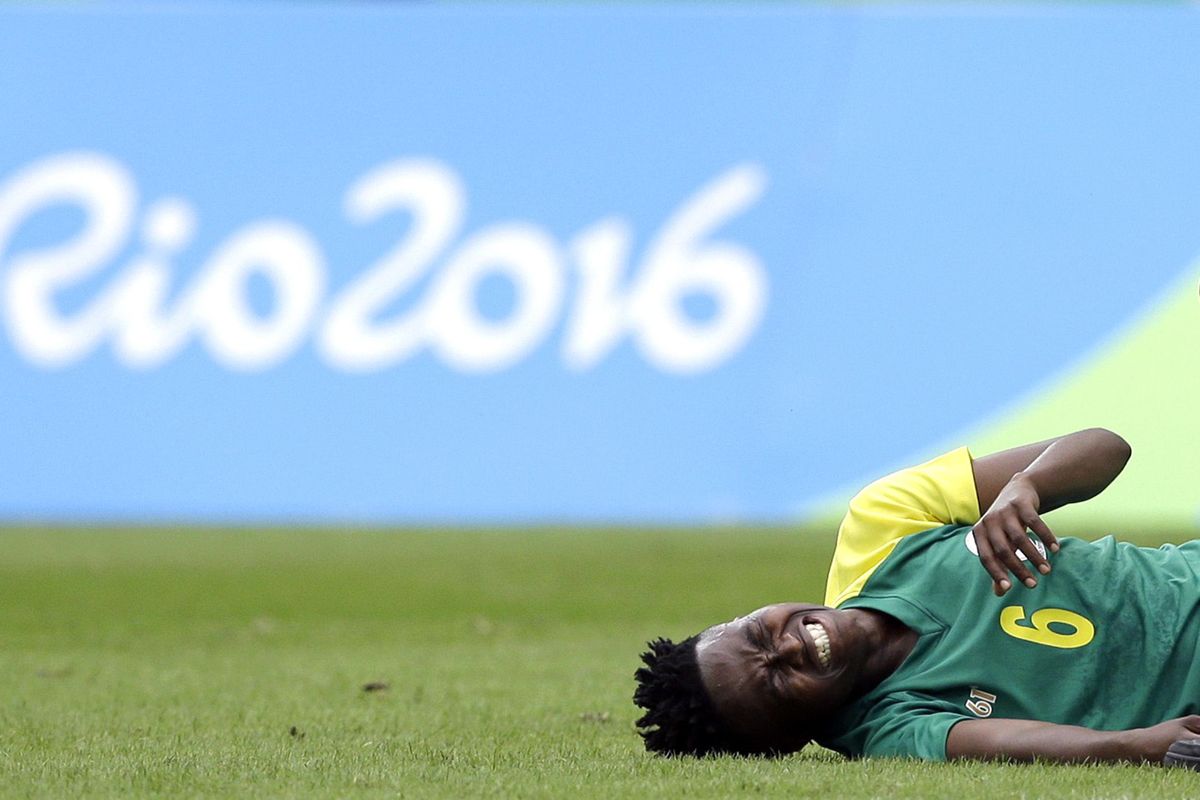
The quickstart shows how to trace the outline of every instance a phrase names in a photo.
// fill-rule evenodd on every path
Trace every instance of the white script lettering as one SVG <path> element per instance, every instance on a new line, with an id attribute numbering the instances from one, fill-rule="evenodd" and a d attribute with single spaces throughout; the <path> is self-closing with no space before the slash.
<path id="1" fill-rule="evenodd" d="M 693 374 L 712 370 L 737 353 L 761 323 L 767 297 L 767 273 L 750 248 L 711 238 L 719 228 L 751 207 L 765 191 L 766 175 L 758 165 L 744 164 L 725 171 L 685 201 L 649 242 L 637 270 L 629 269 L 635 233 L 629 220 L 613 216 L 591 224 L 563 246 L 538 225 L 522 221 L 496 223 L 461 237 L 467 194 L 455 171 L 430 158 L 399 159 L 376 167 L 351 184 L 343 204 L 348 223 L 361 227 L 400 213 L 410 219 L 399 241 L 337 291 L 327 294 L 328 270 L 320 244 L 303 226 L 279 217 L 248 222 L 221 241 L 172 300 L 173 260 L 191 244 L 199 221 L 193 203 L 181 197 L 160 198 L 139 211 L 137 183 L 127 166 L 101 153 L 56 154 L 25 167 L 0 183 L 0 314 L 15 351 L 33 366 L 56 370 L 80 362 L 108 341 L 117 362 L 130 369 L 158 368 L 195 341 L 223 368 L 259 371 L 282 363 L 310 340 L 318 357 L 334 369 L 360 372 L 387 369 L 425 350 L 457 372 L 482 373 L 511 369 L 544 343 L 562 320 L 561 359 L 571 370 L 592 370 L 626 338 L 648 363 L 668 373 Z M 10 253 L 23 226 L 36 215 L 59 206 L 81 211 L 84 222 L 78 234 L 51 245 Z M 497 277 L 512 287 L 513 303 L 499 318 L 488 318 L 477 305 L 480 285 Z M 60 298 L 70 290 L 93 285 L 103 274 L 114 273 L 78 310 L 63 312 Z M 269 284 L 273 298 L 269 311 L 259 313 L 249 303 L 250 280 L 257 277 Z M 713 311 L 702 320 L 689 315 L 683 301 L 692 296 L 706 297 Z M 136 227 L 138 252 L 115 271 L 113 261 L 129 246 Z M 408 299 L 405 312 L 387 310 Z"/>

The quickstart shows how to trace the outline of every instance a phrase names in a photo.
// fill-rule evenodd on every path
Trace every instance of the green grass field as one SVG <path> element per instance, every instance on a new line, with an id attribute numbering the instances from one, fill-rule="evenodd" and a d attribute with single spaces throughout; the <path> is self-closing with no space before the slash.
<path id="1" fill-rule="evenodd" d="M 1147 767 L 1066 767 L 975 764 L 931 765 L 895 761 L 849 762 L 817 750 L 783 760 L 662 760 L 645 755 L 633 730 L 632 673 L 643 640 L 661 633 L 677 637 L 771 600 L 819 598 L 832 542 L 812 531 L 723 529 L 699 531 L 447 531 L 425 532 L 10 530 L 0 533 L 0 795 L 11 796 L 639 797 L 667 796 L 894 797 L 1190 797 L 1200 791 L 1200 774 Z"/>

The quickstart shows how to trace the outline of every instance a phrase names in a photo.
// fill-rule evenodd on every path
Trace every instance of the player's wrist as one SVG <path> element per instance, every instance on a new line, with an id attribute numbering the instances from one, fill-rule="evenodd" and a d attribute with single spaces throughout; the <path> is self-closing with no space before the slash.
<path id="1" fill-rule="evenodd" d="M 1017 491 L 1026 496 L 1031 496 L 1036 505 L 1040 496 L 1040 492 L 1037 475 L 1030 471 L 1020 471 L 1013 474 L 1009 482 L 1012 487 Z"/>
<path id="2" fill-rule="evenodd" d="M 1112 732 L 1112 755 L 1109 760 L 1115 760 L 1136 762 L 1161 761 L 1163 754 L 1162 749 L 1150 728 L 1137 728 L 1128 730 Z"/>

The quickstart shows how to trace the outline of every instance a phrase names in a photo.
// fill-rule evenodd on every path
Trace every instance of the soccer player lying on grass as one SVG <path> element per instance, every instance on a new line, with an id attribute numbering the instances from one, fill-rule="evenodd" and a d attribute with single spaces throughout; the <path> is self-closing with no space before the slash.
<path id="1" fill-rule="evenodd" d="M 1150 549 L 1111 540 L 1056 539 L 1039 514 L 1097 495 L 1121 472 L 1131 452 L 1125 441 L 1107 430 L 1091 429 L 972 460 L 965 447 L 873 483 L 853 498 L 840 528 L 823 606 L 795 603 L 772 604 L 675 644 L 659 638 L 644 655 L 634 699 L 646 712 L 638 724 L 648 750 L 668 755 L 721 753 L 772 754 L 795 752 L 811 740 L 850 756 L 903 756 L 934 760 L 953 758 L 1074 761 L 1161 761 L 1170 747 L 1172 764 L 1200 759 L 1200 711 L 1200 542 Z"/>

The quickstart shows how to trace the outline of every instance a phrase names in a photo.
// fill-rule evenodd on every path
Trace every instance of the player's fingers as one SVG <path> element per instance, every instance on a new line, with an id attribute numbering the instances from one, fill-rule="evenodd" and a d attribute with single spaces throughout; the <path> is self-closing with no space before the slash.
<path id="1" fill-rule="evenodd" d="M 1033 513 L 1025 521 L 1027 526 L 1037 535 L 1048 549 L 1052 552 L 1057 552 L 1059 549 L 1059 544 L 1056 536 L 1037 513 Z"/>
<path id="2" fill-rule="evenodd" d="M 1001 596 L 1011 588 L 1011 583 L 1008 579 L 1007 572 L 995 555 L 984 527 L 978 525 L 972 530 L 976 543 L 976 547 L 981 564 L 991 577 L 993 581 L 993 591 L 997 596 Z"/>
<path id="3" fill-rule="evenodd" d="M 1006 529 L 1005 540 L 1001 543 L 996 543 L 994 547 L 995 553 L 1005 565 L 1022 584 L 1029 588 L 1035 588 L 1037 581 L 1025 563 L 1016 553 L 1023 543 L 1025 548 L 1032 548 L 1032 544 L 1023 532 L 1014 533 L 1012 529 Z"/>
<path id="4" fill-rule="evenodd" d="M 1018 553 L 1032 548 L 1024 527 L 1020 522 L 1016 512 L 996 516 L 995 524 L 990 527 L 992 549 L 995 555 L 1007 569 L 1011 571 L 1018 581 L 1030 588 L 1036 585 L 1036 581 L 1028 566 Z"/>
<path id="5" fill-rule="evenodd" d="M 1019 522 L 1013 526 L 1014 531 L 1013 535 L 1019 540 L 1017 545 L 1040 573 L 1045 574 L 1050 572 L 1051 567 L 1043 552 L 1037 545 L 1036 541 L 1029 536 L 1027 531 L 1030 524 L 1027 520 L 1036 518 L 1036 513 L 1031 516 L 1025 515 L 1019 515 Z M 1020 529 L 1019 535 L 1015 533 L 1015 527 Z"/>
<path id="6" fill-rule="evenodd" d="M 1006 571 L 994 554 L 985 529 L 981 523 L 973 528 L 972 534 L 975 538 L 977 555 L 982 566 L 992 579 L 994 593 L 1001 596 L 1012 584 L 1006 580 Z M 1001 586 L 1001 581 L 1005 581 L 1005 585 Z"/>

